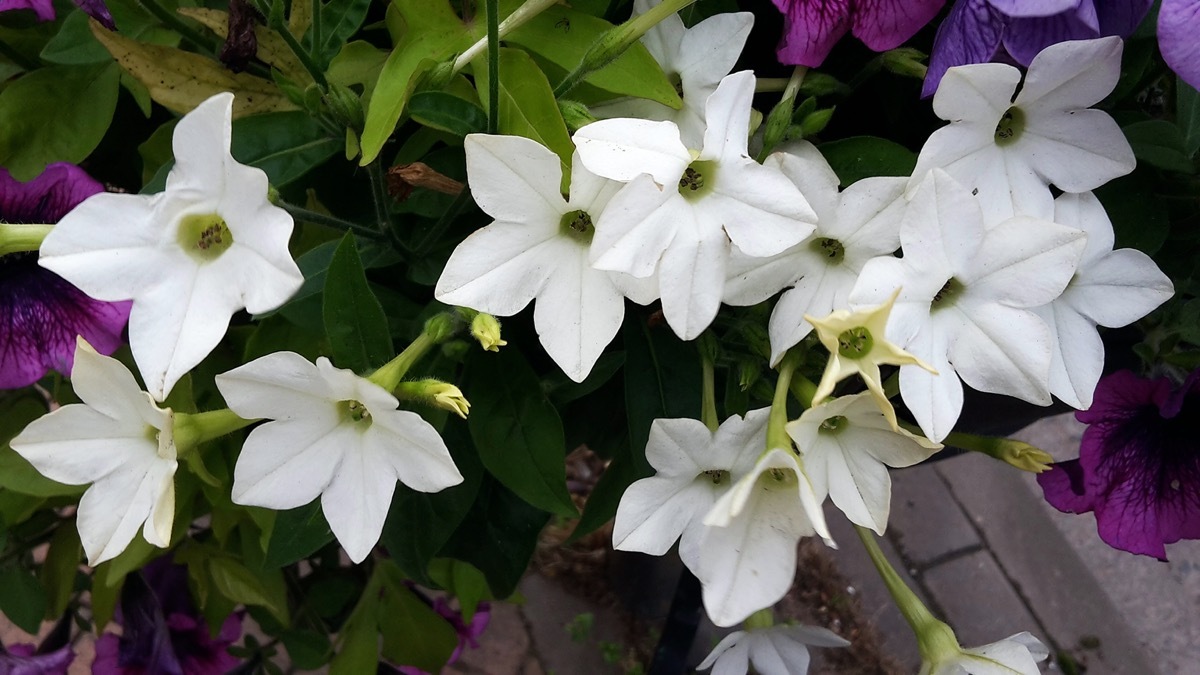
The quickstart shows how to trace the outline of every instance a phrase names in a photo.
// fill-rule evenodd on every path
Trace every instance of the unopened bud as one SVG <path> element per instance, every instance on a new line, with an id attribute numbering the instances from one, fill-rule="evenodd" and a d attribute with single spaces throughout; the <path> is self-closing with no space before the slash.
<path id="1" fill-rule="evenodd" d="M 455 385 L 432 378 L 422 380 L 405 382 L 399 384 L 394 393 L 399 399 L 416 401 L 452 412 L 465 419 L 469 412 L 470 404 L 460 389 Z"/>
<path id="2" fill-rule="evenodd" d="M 426 321 L 423 332 L 436 344 L 443 342 L 451 338 L 461 325 L 453 313 L 447 312 L 442 312 L 432 317 Z"/>
<path id="3" fill-rule="evenodd" d="M 481 345 L 484 350 L 494 352 L 499 351 L 499 347 L 507 345 L 506 341 L 501 338 L 500 322 L 491 314 L 479 313 L 471 320 L 471 334 Z"/>
<path id="4" fill-rule="evenodd" d="M 582 103 L 577 101 L 565 99 L 559 99 L 558 106 L 569 131 L 573 133 L 582 127 L 597 120 L 591 113 L 588 107 Z"/>
<path id="5" fill-rule="evenodd" d="M 806 138 L 819 133 L 827 126 L 833 115 L 834 108 L 826 108 L 817 110 L 806 116 L 798 126 L 802 137 Z"/>
<path id="6" fill-rule="evenodd" d="M 359 131 L 363 129 L 365 124 L 365 117 L 360 97 L 347 87 L 334 83 L 330 83 L 324 97 L 324 102 L 336 121 L 347 128 Z"/>
<path id="7" fill-rule="evenodd" d="M 883 53 L 881 56 L 883 68 L 893 73 L 903 76 L 918 79 L 924 79 L 928 69 L 924 62 L 926 55 L 920 51 L 912 48 L 898 48 Z"/>

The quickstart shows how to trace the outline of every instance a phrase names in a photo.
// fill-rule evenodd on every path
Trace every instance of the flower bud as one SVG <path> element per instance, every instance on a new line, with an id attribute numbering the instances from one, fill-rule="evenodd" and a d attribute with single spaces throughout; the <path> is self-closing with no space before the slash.
<path id="1" fill-rule="evenodd" d="M 460 325 L 457 318 L 450 312 L 442 312 L 432 317 L 426 321 L 423 332 L 436 344 L 446 341 L 456 333 Z"/>
<path id="2" fill-rule="evenodd" d="M 479 313 L 471 320 L 471 334 L 478 341 L 485 351 L 499 351 L 499 347 L 504 346 L 508 343 L 501 338 L 500 323 L 495 317 L 489 314 Z"/>
<path id="3" fill-rule="evenodd" d="M 910 48 L 898 48 L 883 53 L 881 56 L 883 68 L 895 74 L 918 79 L 924 79 L 928 68 L 923 62 L 927 56 L 918 50 Z"/>
<path id="4" fill-rule="evenodd" d="M 365 117 L 361 101 L 358 95 L 345 86 L 334 83 L 330 83 L 323 99 L 330 112 L 338 123 L 350 129 L 362 130 L 365 124 Z"/>
<path id="5" fill-rule="evenodd" d="M 470 405 L 463 393 L 457 386 L 431 378 L 420 380 L 400 383 L 394 392 L 397 398 L 416 401 L 451 412 L 465 419 L 468 414 Z"/>
<path id="6" fill-rule="evenodd" d="M 597 120 L 591 113 L 588 107 L 582 103 L 577 101 L 565 99 L 559 99 L 558 104 L 560 111 L 569 130 L 573 133 L 582 127 Z"/>

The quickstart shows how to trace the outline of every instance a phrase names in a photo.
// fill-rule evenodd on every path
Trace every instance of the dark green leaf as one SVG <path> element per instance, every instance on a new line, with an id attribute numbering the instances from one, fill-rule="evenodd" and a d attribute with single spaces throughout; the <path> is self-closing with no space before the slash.
<path id="1" fill-rule="evenodd" d="M 548 519 L 548 514 L 530 505 L 490 477 L 485 477 L 475 504 L 444 549 L 444 554 L 470 563 L 483 572 L 494 595 L 498 598 L 506 598 L 512 594 L 525 571 L 536 547 L 539 534 Z"/>
<path id="2" fill-rule="evenodd" d="M 323 515 L 319 498 L 307 505 L 279 512 L 276 517 L 267 549 L 264 566 L 274 568 L 284 567 L 309 556 L 333 540 L 333 535 Z"/>
<path id="3" fill-rule="evenodd" d="M 413 95 L 409 103 L 409 112 L 415 121 L 426 126 L 461 137 L 471 133 L 480 133 L 486 130 L 487 116 L 483 109 L 474 103 L 449 93 L 437 91 L 423 91 Z"/>
<path id="4" fill-rule="evenodd" d="M 1170 231 L 1169 217 L 1163 202 L 1156 194 L 1157 182 L 1141 170 L 1129 175 L 1118 178 L 1095 190 L 1095 194 L 1102 202 L 1113 224 L 1116 248 L 1135 248 L 1153 256 L 1162 246 Z"/>
<path id="5" fill-rule="evenodd" d="M 59 31 L 41 52 L 41 58 L 51 63 L 65 65 L 108 63 L 112 58 L 108 51 L 94 38 L 88 25 L 90 17 L 82 11 L 70 12 Z"/>
<path id="6" fill-rule="evenodd" d="M 1125 126 L 1122 130 L 1126 136 L 1139 162 L 1143 162 L 1162 169 L 1184 173 L 1194 173 L 1195 169 L 1191 160 L 1184 150 L 1184 138 L 1178 126 L 1164 120 L 1149 120 Z"/>
<path id="7" fill-rule="evenodd" d="M 0 570 L 0 611 L 15 625 L 28 633 L 37 634 L 43 618 L 46 612 L 47 600 L 45 592 L 31 572 L 12 565 Z"/>
<path id="8" fill-rule="evenodd" d="M 1184 154 L 1192 159 L 1200 148 L 1200 93 L 1181 79 L 1176 78 L 1177 123 L 1184 139 Z"/>
<path id="9" fill-rule="evenodd" d="M 344 147 L 344 138 L 331 138 L 317 121 L 302 111 L 270 113 L 241 118 L 232 122 L 232 154 L 238 161 L 265 170 L 273 187 L 281 187 L 302 176 L 331 157 Z"/>
<path id="10" fill-rule="evenodd" d="M 343 626 L 338 637 L 339 650 L 331 662 L 330 675 L 359 675 L 375 673 L 379 663 L 379 587 L 376 581 L 367 587 L 349 618 Z"/>
<path id="11" fill-rule="evenodd" d="M 352 234 L 348 232 L 338 246 L 330 263 L 324 288 L 323 318 L 336 366 L 363 373 L 382 365 L 394 356 L 386 316 L 379 302 L 370 289 Z"/>
<path id="12" fill-rule="evenodd" d="M 629 315 L 621 331 L 626 349 L 625 396 L 629 427 L 630 444 L 636 472 L 640 476 L 652 473 L 644 454 L 652 421 L 658 418 L 698 418 L 700 413 L 701 368 L 697 349 L 679 340 L 664 322 L 650 327 L 638 315 Z"/>
<path id="13" fill-rule="evenodd" d="M 539 379 L 517 349 L 503 349 L 498 353 L 473 351 L 468 360 L 469 381 L 465 390 L 472 409 L 468 422 L 470 433 L 484 466 L 507 487 L 533 506 L 566 516 L 574 516 L 577 512 L 566 489 L 564 432 L 558 414 L 543 393 Z"/>
<path id="14" fill-rule="evenodd" d="M 44 561 L 39 571 L 39 580 L 47 595 L 46 619 L 54 619 L 62 615 L 72 597 L 82 553 L 80 538 L 74 519 L 60 522 L 52 538 Z"/>
<path id="15" fill-rule="evenodd" d="M 857 136 L 821 144 L 819 149 L 839 177 L 842 187 L 847 186 L 863 178 L 877 176 L 909 176 L 916 165 L 916 155 L 905 147 L 886 139 L 868 136 Z"/>
<path id="16" fill-rule="evenodd" d="M 571 380 L 564 374 L 556 372 L 547 378 L 546 392 L 551 401 L 559 408 L 565 405 L 590 394 L 604 385 L 620 370 L 624 363 L 626 355 L 622 352 L 611 352 L 601 355 L 589 374 L 583 382 L 577 383 Z"/>
<path id="17" fill-rule="evenodd" d="M 356 33 L 365 19 L 371 4 L 370 0 L 331 0 L 320 8 L 321 22 L 321 31 L 320 42 L 314 51 L 319 66 L 327 66 L 332 59 L 352 35 Z M 311 29 L 305 36 L 304 45 L 311 48 L 313 44 L 313 37 Z"/>
<path id="18" fill-rule="evenodd" d="M 234 559 L 226 557 L 214 557 L 207 564 L 215 589 L 228 599 L 240 604 L 259 606 L 267 609 L 276 620 L 285 625 L 289 622 L 286 590 L 282 575 L 278 570 L 265 570 L 255 573 Z"/>
<path id="19" fill-rule="evenodd" d="M 383 638 L 382 653 L 387 660 L 397 665 L 413 666 L 427 672 L 440 672 L 458 643 L 457 634 L 453 626 L 444 618 L 400 583 L 389 583 L 380 602 L 380 617 L 379 628 Z"/>
<path id="20" fill-rule="evenodd" d="M 293 665 L 302 670 L 315 670 L 328 663 L 332 655 L 332 647 L 327 635 L 312 631 L 295 629 L 284 631 L 280 637 L 283 644 Z"/>

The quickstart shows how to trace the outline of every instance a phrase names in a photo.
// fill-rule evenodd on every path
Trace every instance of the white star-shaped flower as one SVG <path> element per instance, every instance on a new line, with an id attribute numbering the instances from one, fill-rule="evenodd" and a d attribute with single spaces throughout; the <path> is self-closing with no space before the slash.
<path id="1" fill-rule="evenodd" d="M 881 304 L 898 289 L 902 289 L 887 324 L 888 338 L 937 370 L 937 376 L 915 365 L 901 365 L 900 386 L 903 399 L 929 439 L 940 441 L 951 431 L 961 412 L 963 400 L 962 381 L 980 391 L 1004 394 L 1042 405 L 1050 404 L 1049 379 L 1052 340 L 1048 326 L 1030 309 L 1049 302 L 1062 293 L 1075 270 L 1086 241 L 1080 230 L 1028 217 L 1015 217 L 986 228 L 976 197 L 939 168 L 930 172 L 910 203 L 900 231 L 904 258 L 880 257 L 867 262 L 849 299 L 854 304 Z"/>
<path id="2" fill-rule="evenodd" d="M 786 151 L 772 154 L 765 164 L 778 166 L 803 194 L 817 215 L 816 230 L 796 246 L 769 258 L 756 258 L 744 255 L 735 247 L 730 258 L 724 300 L 728 305 L 747 306 L 762 302 L 783 288 L 788 287 L 775 306 L 769 322 L 772 365 L 778 363 L 786 351 L 800 342 L 814 328 L 803 315 L 825 316 L 836 309 L 848 307 L 848 297 L 862 268 L 870 258 L 893 254 L 899 247 L 899 231 L 906 204 L 903 195 L 908 179 L 899 177 L 873 177 L 856 182 L 839 195 L 838 190 L 839 179 L 822 155 L 809 142 L 799 142 Z"/>
<path id="3" fill-rule="evenodd" d="M 923 146 L 908 190 L 911 197 L 930 169 L 942 168 L 979 196 L 988 227 L 1017 214 L 1049 220 L 1053 217 L 1051 184 L 1066 192 L 1084 192 L 1132 171 L 1136 163 L 1131 147 L 1115 121 L 1104 111 L 1089 109 L 1112 91 L 1120 75 L 1122 43 L 1117 37 L 1061 42 L 1046 48 L 1033 59 L 1023 82 L 1018 68 L 995 63 L 960 66 L 947 70 L 932 101 L 935 114 L 952 123 L 934 132 Z"/>
<path id="4" fill-rule="evenodd" d="M 846 647 L 849 642 L 827 629 L 813 626 L 776 624 L 769 627 L 737 631 L 724 637 L 697 668 L 702 671 L 712 667 L 712 675 L 745 675 L 753 665 L 754 671 L 763 675 L 804 675 L 808 672 L 810 657 L 807 646 L 830 647 Z"/>
<path id="5" fill-rule="evenodd" d="M 1026 631 L 978 648 L 964 649 L 957 647 L 931 658 L 926 654 L 918 675 L 1040 675 L 1041 670 L 1036 664 L 1047 658 L 1049 653 L 1044 644 Z"/>
<path id="6" fill-rule="evenodd" d="M 820 505 L 826 495 L 817 493 L 792 449 L 773 448 L 760 456 L 752 469 L 720 497 L 704 520 L 708 527 L 701 542 L 698 577 L 702 584 L 703 601 L 710 619 L 718 626 L 734 625 L 759 610 L 773 605 L 788 592 L 795 574 L 797 544 L 801 537 L 819 534 L 829 545 L 833 545 Z"/>
<path id="7" fill-rule="evenodd" d="M 613 539 L 615 549 L 663 555 L 678 538 L 680 559 L 694 572 L 699 569 L 700 542 L 707 527 L 702 522 L 718 499 L 752 468 L 765 445 L 769 409 L 749 411 L 745 418 L 733 416 L 724 421 L 716 432 L 710 431 L 701 421 L 693 419 L 657 419 L 653 421 L 646 450 L 647 461 L 656 469 L 656 475 L 636 481 L 623 494 L 614 520 Z"/>
<path id="8" fill-rule="evenodd" d="M 468 236 L 452 253 L 437 284 L 435 296 L 439 301 L 501 316 L 513 315 L 535 300 L 534 323 L 544 349 L 573 381 L 583 381 L 620 327 L 624 314 L 623 293 L 614 273 L 592 268 L 587 257 L 597 221 L 612 196 L 624 186 L 592 174 L 574 157 L 569 197 L 565 199 L 560 192 L 561 170 L 558 157 L 542 145 L 522 137 L 473 134 L 465 138 L 468 178 L 474 200 L 496 221 Z"/>
<path id="9" fill-rule="evenodd" d="M 678 14 L 671 14 L 647 32 L 640 40 L 670 79 L 677 79 L 681 90 L 683 106 L 677 110 L 655 101 L 630 97 L 593 107 L 591 112 L 598 118 L 623 117 L 676 122 L 685 145 L 695 147 L 703 141 L 705 126 L 704 106 L 707 99 L 716 89 L 721 79 L 731 71 L 742 51 L 753 24 L 753 14 L 748 12 L 715 14 L 687 29 Z M 634 0 L 633 12 L 635 16 L 643 14 L 662 0 Z"/>
<path id="10" fill-rule="evenodd" d="M 853 522 L 882 535 L 886 528 L 890 510 L 891 484 L 888 467 L 899 468 L 911 466 L 925 460 L 943 446 L 902 429 L 895 430 L 869 394 L 863 393 L 839 398 L 805 411 L 799 419 L 787 424 L 787 431 L 800 451 L 806 472 L 818 494 L 827 493 L 837 507 Z"/>
<path id="11" fill-rule="evenodd" d="M 83 403 L 64 406 L 30 423 L 11 443 L 11 447 L 47 478 L 70 485 L 91 484 L 80 500 L 76 524 L 90 565 L 95 565 L 120 555 L 140 529 L 147 542 L 164 548 L 170 545 L 175 503 L 174 476 L 178 465 L 174 440 L 172 410 L 158 407 L 150 395 L 141 390 L 130 371 L 116 359 L 100 355 L 79 337 L 71 379 L 72 387 Z"/>
<path id="12" fill-rule="evenodd" d="M 1114 232 L 1104 207 L 1091 192 L 1080 194 L 1063 194 L 1055 202 L 1055 222 L 1082 230 L 1087 234 L 1087 241 L 1076 273 L 1060 296 L 1049 304 L 1034 309 L 1051 330 L 1054 346 L 1050 374 L 1050 391 L 1062 401 L 1078 409 L 1090 409 L 1094 391 L 1104 366 L 1104 346 L 1096 330 L 1097 325 L 1113 328 L 1127 325 L 1145 316 L 1173 295 L 1173 283 L 1159 269 L 1150 257 L 1135 249 L 1113 250 Z"/>
<path id="13" fill-rule="evenodd" d="M 415 412 L 397 410 L 398 400 L 378 385 L 347 370 L 335 368 L 326 357 L 318 358 L 316 364 L 293 352 L 276 352 L 217 376 L 215 381 L 231 410 L 246 419 L 274 419 L 250 431 L 235 465 L 232 498 L 235 503 L 281 510 L 299 507 L 320 496 L 323 512 L 335 536 L 355 563 L 365 559 L 380 537 L 398 479 L 415 491 L 438 492 L 463 480 L 438 432 Z"/>
<path id="14" fill-rule="evenodd" d="M 687 341 L 696 337 L 714 320 L 722 299 L 731 242 L 748 255 L 764 257 L 779 253 L 810 235 L 816 216 L 799 190 L 777 168 L 760 165 L 747 155 L 751 100 L 756 79 L 747 71 L 727 76 L 707 100 L 705 141 L 700 151 L 689 150 L 680 139 L 679 128 L 673 123 L 621 118 L 594 122 L 574 134 L 581 160 L 594 174 L 629 183 L 610 201 L 597 223 L 590 256 L 593 266 L 646 278 L 657 271 L 664 315 L 676 334 Z"/>
<path id="15" fill-rule="evenodd" d="M 61 220 L 42 243 L 40 263 L 96 299 L 107 301 L 133 300 L 129 323 L 129 342 L 148 392 L 162 402 L 177 381 L 208 355 L 226 333 L 231 315 L 243 308 L 254 314 L 278 308 L 300 288 L 303 277 L 287 249 L 294 222 L 288 213 L 268 202 L 268 178 L 262 170 L 237 163 L 230 154 L 233 94 L 223 93 L 204 101 L 178 123 L 173 136 L 174 162 L 163 193 L 144 195 L 101 193 L 90 197 Z"/>

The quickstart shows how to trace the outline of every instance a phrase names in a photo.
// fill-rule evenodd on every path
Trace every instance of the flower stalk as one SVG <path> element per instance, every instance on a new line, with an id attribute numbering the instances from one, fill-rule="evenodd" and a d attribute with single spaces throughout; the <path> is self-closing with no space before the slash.
<path id="1" fill-rule="evenodd" d="M 430 318 L 426 323 L 423 332 L 397 356 L 366 378 L 389 392 L 395 391 L 409 370 L 418 362 L 435 346 L 448 339 L 457 331 L 458 319 L 449 311 Z"/>
<path id="2" fill-rule="evenodd" d="M 1054 460 L 1048 453 L 1028 443 L 1014 439 L 991 437 L 952 431 L 944 441 L 948 445 L 987 455 L 1021 470 L 1037 474 L 1049 469 Z"/>
<path id="3" fill-rule="evenodd" d="M 192 414 L 175 412 L 173 418 L 173 428 L 174 442 L 177 454 L 182 457 L 201 444 L 228 434 L 255 423 L 258 419 L 244 419 L 228 408 Z"/>
<path id="4" fill-rule="evenodd" d="M 507 34 L 523 25 L 553 5 L 557 4 L 558 0 L 528 0 L 509 15 L 503 22 L 499 22 L 496 32 L 499 38 L 504 38 Z M 489 36 L 480 39 L 459 55 L 453 63 L 452 72 L 456 74 L 487 49 L 492 32 L 489 27 Z"/>
<path id="5" fill-rule="evenodd" d="M 796 352 L 789 352 L 784 358 L 778 367 L 779 373 L 768 421 L 766 444 L 767 451 L 776 448 L 788 449 L 792 448 L 792 441 L 786 430 L 788 419 L 787 404 L 788 396 L 795 371 L 800 358 Z"/>
<path id="6" fill-rule="evenodd" d="M 39 249 L 44 238 L 53 228 L 53 224 L 40 224 L 10 223 L 0 222 L 0 255 L 6 255 L 11 253 L 35 251 Z"/>

